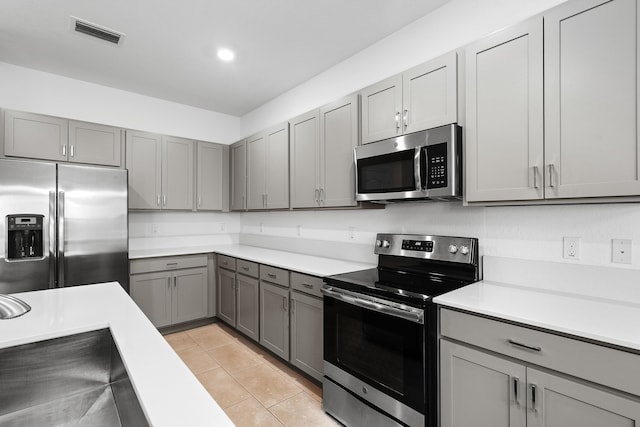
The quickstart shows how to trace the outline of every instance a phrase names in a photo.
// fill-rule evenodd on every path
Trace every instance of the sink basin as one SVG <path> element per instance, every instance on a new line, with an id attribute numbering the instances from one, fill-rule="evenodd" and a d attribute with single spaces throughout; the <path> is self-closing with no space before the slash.
<path id="1" fill-rule="evenodd" d="M 98 330 L 1 349 L 0 354 L 0 425 L 6 426 L 115 426 L 130 427 L 149 426 L 109 329 Z"/>

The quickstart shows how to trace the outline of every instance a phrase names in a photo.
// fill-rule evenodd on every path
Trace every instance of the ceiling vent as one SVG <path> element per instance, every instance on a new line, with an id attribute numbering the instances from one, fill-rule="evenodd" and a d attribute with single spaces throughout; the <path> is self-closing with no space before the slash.
<path id="1" fill-rule="evenodd" d="M 120 44 L 124 34 L 115 31 L 74 17 L 71 17 L 72 25 L 73 30 L 80 33 L 96 38 L 118 45 Z"/>

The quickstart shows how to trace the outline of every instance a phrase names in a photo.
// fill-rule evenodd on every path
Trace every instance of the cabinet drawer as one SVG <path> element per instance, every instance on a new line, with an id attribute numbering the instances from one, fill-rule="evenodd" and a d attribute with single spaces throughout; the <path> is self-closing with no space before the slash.
<path id="1" fill-rule="evenodd" d="M 217 266 L 223 268 L 234 271 L 236 270 L 236 260 L 235 258 L 224 255 L 218 254 L 217 257 Z"/>
<path id="2" fill-rule="evenodd" d="M 280 285 L 285 287 L 289 287 L 289 271 L 287 270 L 269 266 L 265 265 L 260 265 L 260 279 L 268 282 Z"/>
<path id="3" fill-rule="evenodd" d="M 240 259 L 237 259 L 237 272 L 241 274 L 257 278 L 259 277 L 259 264 L 257 263 L 244 260 Z"/>
<path id="4" fill-rule="evenodd" d="M 640 395 L 640 359 L 640 355 L 550 333 L 469 314 L 442 308 L 440 314 L 441 335 L 525 361 L 533 364 L 634 394 Z"/>
<path id="5" fill-rule="evenodd" d="M 149 258 L 130 261 L 130 274 L 137 274 L 157 271 L 161 271 L 199 267 L 207 267 L 207 257 L 206 253 L 201 255 L 193 255 L 169 257 Z"/>
<path id="6" fill-rule="evenodd" d="M 319 297 L 322 297 L 321 289 L 323 284 L 323 280 L 319 277 L 311 276 L 295 272 L 291 272 L 291 285 L 292 289 L 312 295 Z"/>

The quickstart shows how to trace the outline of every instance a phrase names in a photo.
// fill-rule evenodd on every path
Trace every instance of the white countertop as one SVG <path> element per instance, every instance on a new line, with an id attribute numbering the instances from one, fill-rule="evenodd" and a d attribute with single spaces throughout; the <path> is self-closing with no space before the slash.
<path id="1" fill-rule="evenodd" d="M 117 282 L 21 293 L 15 295 L 29 304 L 33 308 L 30 312 L 18 318 L 0 321 L 0 348 L 34 342 L 109 327 L 130 377 L 148 421 L 155 427 L 184 425 L 193 426 L 234 426 L 230 420 L 160 334 L 139 309 Z"/>
<path id="2" fill-rule="evenodd" d="M 549 281 L 545 281 L 538 286 L 524 286 L 517 281 L 517 273 L 509 277 L 515 282 L 505 283 L 488 280 L 484 280 L 434 298 L 437 304 L 479 314 L 542 328 L 608 344 L 640 351 L 640 305 L 630 294 L 628 298 L 621 298 L 621 291 L 616 292 L 615 287 L 623 289 L 632 284 L 618 282 L 613 268 L 607 282 L 599 282 L 589 283 L 589 279 L 581 277 L 569 278 L 566 274 L 560 283 L 556 284 L 555 289 L 550 289 Z M 532 266 L 538 268 L 538 274 L 521 270 L 519 274 L 526 275 L 529 281 L 544 274 L 540 271 L 541 266 Z M 628 278 L 630 273 L 626 270 L 620 277 Z M 566 269 L 553 264 L 550 269 Z M 583 293 L 577 293 L 578 285 L 582 285 Z M 495 272 L 489 272 L 489 277 L 496 277 Z M 640 286 L 640 281 L 635 281 L 635 287 Z M 616 295 L 615 299 L 610 295 Z"/>
<path id="3" fill-rule="evenodd" d="M 259 263 L 307 274 L 321 277 L 361 270 L 375 267 L 375 265 L 301 254 L 246 245 L 232 244 L 234 245 L 217 245 L 177 248 L 167 248 L 136 250 L 128 252 L 130 259 L 205 253 L 214 252 Z"/>

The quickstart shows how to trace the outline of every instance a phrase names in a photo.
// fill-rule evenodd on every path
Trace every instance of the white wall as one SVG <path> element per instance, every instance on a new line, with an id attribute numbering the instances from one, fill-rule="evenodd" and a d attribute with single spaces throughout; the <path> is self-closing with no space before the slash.
<path id="1" fill-rule="evenodd" d="M 69 118 L 170 135 L 212 142 L 230 143 L 240 138 L 240 118 L 103 86 L 72 79 L 53 74 L 0 62 L 0 108 L 13 109 Z"/>

